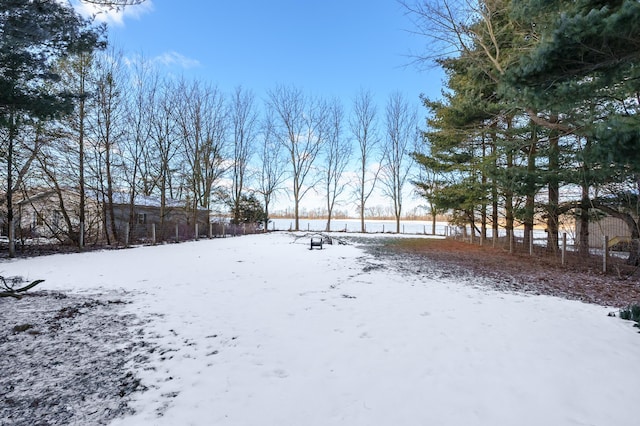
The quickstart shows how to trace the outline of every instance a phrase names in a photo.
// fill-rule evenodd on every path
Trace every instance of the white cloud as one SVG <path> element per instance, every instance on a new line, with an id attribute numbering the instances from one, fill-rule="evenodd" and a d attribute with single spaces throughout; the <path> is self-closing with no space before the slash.
<path id="1" fill-rule="evenodd" d="M 154 62 L 156 62 L 166 66 L 173 66 L 175 65 L 185 69 L 188 69 L 200 66 L 200 62 L 198 60 L 189 58 L 177 52 L 173 51 L 168 51 L 154 58 Z"/>
<path id="2" fill-rule="evenodd" d="M 154 10 L 153 0 L 147 0 L 138 5 L 127 6 L 122 8 L 113 8 L 103 7 L 93 4 L 86 3 L 79 0 L 72 0 L 71 2 L 74 8 L 82 15 L 86 17 L 90 17 L 93 16 L 98 22 L 105 22 L 110 25 L 114 25 L 123 26 L 125 18 L 136 19 L 140 19 L 141 16 L 145 14 L 150 13 Z"/>

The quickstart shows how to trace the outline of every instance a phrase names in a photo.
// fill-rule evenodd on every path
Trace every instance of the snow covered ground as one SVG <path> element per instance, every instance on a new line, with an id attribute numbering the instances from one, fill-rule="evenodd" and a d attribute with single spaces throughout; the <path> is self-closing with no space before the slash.
<path id="1" fill-rule="evenodd" d="M 606 316 L 610 308 L 543 296 L 502 293 L 475 281 L 442 274 L 409 273 L 386 258 L 371 255 L 358 244 L 375 244 L 373 237 L 347 245 L 325 245 L 323 250 L 309 250 L 309 238 L 285 232 L 178 244 L 5 261 L 0 264 L 0 275 L 46 280 L 39 289 L 67 294 L 71 298 L 98 300 L 121 332 L 114 332 L 112 323 L 96 320 L 99 310 L 73 317 L 86 323 L 76 331 L 85 334 L 83 345 L 102 345 L 105 353 L 127 354 L 126 362 L 105 369 L 105 375 L 117 367 L 137 391 L 124 393 L 128 408 L 116 410 L 112 396 L 67 402 L 69 417 L 39 419 L 41 424 L 82 424 L 104 405 L 113 407 L 118 416 L 109 423 L 113 425 L 506 425 L 595 425 L 636 424 L 638 417 L 637 387 L 640 382 L 640 336 L 630 322 Z M 0 301 L 0 325 L 10 329 L 27 319 L 12 319 L 30 298 Z M 74 358 L 64 350 L 56 360 L 64 367 L 65 363 L 82 364 L 82 359 Z M 30 393 L 52 386 L 50 381 L 32 381 Z M 65 326 L 64 309 L 53 308 L 60 328 Z M 19 398 L 14 387 L 5 385 L 3 398 Z M 3 356 L 0 367 L 9 368 L 9 378 L 21 383 Z M 0 340 L 0 352 L 6 352 L 14 337 Z M 45 339 L 46 335 L 34 333 L 29 340 Z M 122 339 L 122 329 L 128 330 L 129 339 Z M 102 329 L 114 338 L 100 337 Z M 62 342 L 46 339 L 53 346 Z"/>

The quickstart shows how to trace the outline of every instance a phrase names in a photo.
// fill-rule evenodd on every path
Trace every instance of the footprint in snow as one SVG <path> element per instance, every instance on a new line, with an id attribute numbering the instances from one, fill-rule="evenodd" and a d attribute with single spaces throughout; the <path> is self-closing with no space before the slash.
<path id="1" fill-rule="evenodd" d="M 289 376 L 289 375 L 285 370 L 281 369 L 276 369 L 272 371 L 272 373 L 273 375 L 279 378 L 285 378 Z"/>

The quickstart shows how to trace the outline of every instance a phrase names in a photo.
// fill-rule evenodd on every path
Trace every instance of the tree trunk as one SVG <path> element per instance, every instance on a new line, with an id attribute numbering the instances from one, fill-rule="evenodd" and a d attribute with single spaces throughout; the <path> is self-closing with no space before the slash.
<path id="1" fill-rule="evenodd" d="M 513 232 L 514 230 L 514 218 L 513 195 L 513 191 L 509 182 L 505 191 L 505 221 L 506 219 L 505 228 L 510 241 L 506 242 L 510 247 L 514 238 Z M 513 153 L 509 151 L 507 155 L 507 170 L 513 168 Z"/>
<path id="2" fill-rule="evenodd" d="M 114 205 L 113 194 L 114 196 L 113 187 L 113 181 L 111 171 L 110 156 L 108 148 L 107 150 L 106 159 L 106 163 L 107 193 L 107 209 L 110 215 L 110 224 L 109 222 L 112 237 L 114 242 L 118 245 L 118 233 L 116 223 Z"/>
<path id="3" fill-rule="evenodd" d="M 578 238 L 578 253 L 583 257 L 589 255 L 589 211 L 590 203 L 588 191 L 588 185 L 584 184 L 582 186 L 582 192 L 580 212 L 579 220 L 580 226 L 579 225 L 580 232 Z"/>
<path id="4" fill-rule="evenodd" d="M 559 181 L 558 177 L 559 169 L 559 133 L 554 130 L 551 134 L 549 140 L 550 145 L 549 150 L 549 167 L 548 190 L 547 225 L 547 251 L 558 252 L 559 215 L 558 211 L 559 203 Z M 553 116 L 550 120 L 553 124 L 558 122 L 557 116 Z"/>
<path id="5" fill-rule="evenodd" d="M 531 240 L 534 227 L 535 201 L 535 195 L 536 189 L 533 183 L 528 183 L 525 204 L 524 229 L 524 246 L 529 247 L 531 243 Z M 527 177 L 530 182 L 532 181 L 532 177 L 535 173 L 536 165 L 536 153 L 537 135 L 534 127 L 532 138 L 532 142 L 528 149 L 527 156 Z"/>
<path id="6" fill-rule="evenodd" d="M 300 203 L 299 196 L 299 189 L 296 178 L 294 178 L 294 219 L 295 225 L 294 229 L 295 231 L 299 231 L 299 201 Z"/>
<path id="7" fill-rule="evenodd" d="M 84 142 L 85 110 L 85 72 L 79 72 L 81 97 L 79 103 L 79 136 L 78 140 L 79 148 L 79 165 L 79 219 L 80 225 L 78 247 L 80 251 L 84 249 L 84 228 L 86 221 L 86 217 L 85 213 L 86 205 L 84 166 L 85 157 L 84 148 Z"/>
<path id="8" fill-rule="evenodd" d="M 487 203 L 486 190 L 488 179 L 485 166 L 481 168 L 481 180 L 482 192 L 483 196 L 481 206 L 481 224 L 480 237 L 482 244 L 486 240 L 487 230 Z M 483 164 L 486 160 L 486 152 L 487 148 L 486 141 L 486 135 L 483 134 L 482 145 L 482 156 Z"/>
<path id="9" fill-rule="evenodd" d="M 491 194 L 492 202 L 491 211 L 492 233 L 492 241 L 495 243 L 498 236 L 499 222 L 499 215 L 498 192 L 498 183 L 496 177 L 495 172 L 498 168 L 498 162 L 496 150 L 497 150 L 496 140 L 496 136 L 494 132 L 492 132 L 491 154 L 493 159 L 493 173 L 491 187 Z"/>
<path id="10" fill-rule="evenodd" d="M 15 117 L 13 111 L 11 111 L 9 119 L 10 120 L 9 127 L 9 137 L 7 151 L 7 189 L 6 193 L 7 209 L 8 243 L 8 254 L 11 259 L 16 256 L 15 247 L 15 231 L 13 205 L 12 201 L 13 195 L 13 161 L 14 141 L 16 134 L 16 130 Z"/>
<path id="11" fill-rule="evenodd" d="M 265 207 L 264 214 L 265 212 L 264 219 L 264 232 L 266 232 L 268 231 L 269 213 L 269 202 L 266 198 L 265 201 Z"/>
<path id="12" fill-rule="evenodd" d="M 432 215 L 432 235 L 435 235 L 436 231 L 436 213 L 434 212 L 433 205 L 431 209 Z"/>

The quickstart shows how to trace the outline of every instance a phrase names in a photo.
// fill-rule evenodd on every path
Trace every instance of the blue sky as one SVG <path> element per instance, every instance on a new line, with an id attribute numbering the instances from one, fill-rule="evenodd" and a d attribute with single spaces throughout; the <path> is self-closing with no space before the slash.
<path id="1" fill-rule="evenodd" d="M 129 54 L 141 54 L 164 64 L 167 72 L 198 78 L 218 85 L 221 90 L 228 91 L 239 85 L 252 90 L 262 99 L 267 91 L 279 85 L 293 85 L 312 95 L 341 98 L 347 107 L 360 88 L 371 90 L 382 110 L 389 94 L 398 90 L 419 105 L 419 95 L 423 93 L 430 97 L 439 97 L 442 76 L 438 70 L 420 72 L 411 62 L 410 53 L 421 52 L 424 39 L 411 34 L 411 22 L 400 5 L 394 0 L 324 0 L 320 1 L 286 0 L 181 0 L 147 0 L 142 6 L 128 9 L 123 16 L 111 16 L 109 27 L 110 40 Z"/>
<path id="2" fill-rule="evenodd" d="M 382 124 L 387 98 L 397 90 L 417 107 L 421 126 L 427 111 L 421 106 L 420 93 L 432 98 L 440 97 L 443 72 L 436 69 L 421 71 L 413 64 L 410 55 L 423 51 L 424 38 L 411 34 L 412 22 L 396 0 L 185 0 L 147 0 L 141 6 L 128 8 L 123 12 L 98 15 L 108 20 L 110 41 L 127 55 L 141 55 L 159 65 L 166 74 L 195 78 L 218 86 L 221 91 L 229 93 L 239 85 L 253 91 L 258 99 L 266 99 L 268 91 L 280 85 L 292 85 L 308 94 L 329 99 L 337 96 L 342 102 L 346 113 L 350 112 L 353 99 L 361 89 L 371 91 L 378 108 L 378 118 Z M 314 208 L 325 204 L 324 199 L 315 193 L 309 193 L 302 202 L 302 207 Z M 389 201 L 381 194 L 375 193 L 367 206 L 388 205 Z M 291 200 L 281 196 L 275 208 L 291 207 Z M 405 212 L 422 200 L 405 197 Z M 413 187 L 407 183 L 405 190 L 409 193 Z"/>

